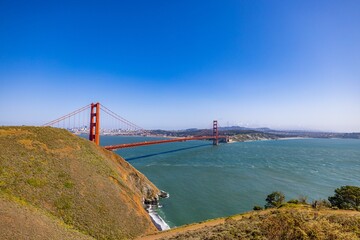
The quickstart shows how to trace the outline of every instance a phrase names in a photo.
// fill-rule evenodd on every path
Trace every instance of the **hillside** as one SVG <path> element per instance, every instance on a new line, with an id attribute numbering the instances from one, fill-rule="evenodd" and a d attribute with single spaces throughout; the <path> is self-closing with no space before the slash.
<path id="1" fill-rule="evenodd" d="M 143 207 L 143 200 L 154 200 L 160 192 L 147 178 L 116 154 L 103 149 L 88 141 L 78 137 L 64 130 L 47 127 L 0 127 L 0 239 L 87 239 L 91 238 L 102 239 L 124 239 L 133 238 L 140 235 L 153 233 L 157 231 Z"/>
<path id="2" fill-rule="evenodd" d="M 140 238 L 144 240 L 167 239 L 248 239 L 266 240 L 281 239 L 328 239 L 351 240 L 360 239 L 360 212 L 348 210 L 313 209 L 309 206 L 304 205 L 290 206 L 285 207 L 251 212 L 230 217 L 211 220 L 199 223 L 172 229 L 171 230 Z"/>
<path id="3" fill-rule="evenodd" d="M 267 140 L 272 140 L 280 138 L 278 136 L 264 133 L 251 133 L 249 134 L 239 134 L 231 136 L 230 139 L 232 141 L 239 142 L 250 141 Z"/>

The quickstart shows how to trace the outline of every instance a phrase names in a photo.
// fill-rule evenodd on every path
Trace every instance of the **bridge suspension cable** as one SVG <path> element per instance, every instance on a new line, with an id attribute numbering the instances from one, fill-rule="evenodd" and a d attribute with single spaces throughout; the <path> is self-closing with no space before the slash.
<path id="1" fill-rule="evenodd" d="M 58 123 L 74 116 L 80 113 L 90 109 L 91 104 L 89 104 L 85 106 L 68 114 L 63 116 L 59 118 L 49 122 L 45 124 L 42 125 L 44 126 L 53 126 Z"/>
<path id="2" fill-rule="evenodd" d="M 133 130 L 138 131 L 144 131 L 144 129 L 120 116 L 103 105 L 101 105 L 101 109 L 106 113 L 112 117 L 127 125 L 133 129 Z"/>

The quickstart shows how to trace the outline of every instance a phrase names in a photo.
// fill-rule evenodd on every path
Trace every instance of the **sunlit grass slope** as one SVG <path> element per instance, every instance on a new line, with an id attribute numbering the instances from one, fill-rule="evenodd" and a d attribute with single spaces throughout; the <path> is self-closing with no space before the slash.
<path id="1" fill-rule="evenodd" d="M 64 130 L 47 127 L 0 127 L 0 238 L 9 237 L 9 229 L 14 229 L 12 239 L 18 239 L 27 234 L 41 239 L 41 228 L 46 226 L 47 235 L 44 239 L 64 239 L 93 237 L 97 239 L 127 239 L 157 231 L 143 207 L 142 203 L 143 199 L 154 199 L 159 191 L 148 179 L 117 155 L 101 148 L 86 140 L 78 137 Z M 29 221 L 33 222 L 33 226 L 26 228 Z"/>
<path id="2" fill-rule="evenodd" d="M 234 239 L 264 240 L 301 239 L 305 240 L 316 239 L 327 239 L 350 240 L 360 239 L 360 212 L 350 210 L 314 209 L 307 205 L 289 205 L 276 209 L 271 209 L 251 212 L 230 217 L 211 220 L 201 223 L 184 226 L 179 228 L 149 236 L 143 238 L 148 240 L 161 239 Z"/>
<path id="3" fill-rule="evenodd" d="M 288 204 L 287 206 L 276 209 L 271 209 L 251 212 L 230 217 L 211 220 L 201 223 L 185 226 L 165 232 L 160 233 L 146 237 L 146 239 L 227 239 L 255 239 L 259 240 L 292 239 L 301 239 L 305 240 L 316 239 L 327 239 L 350 240 L 360 239 L 360 212 L 348 210 L 334 210 L 326 208 L 320 209 L 314 209 L 307 205 L 296 205 Z"/>

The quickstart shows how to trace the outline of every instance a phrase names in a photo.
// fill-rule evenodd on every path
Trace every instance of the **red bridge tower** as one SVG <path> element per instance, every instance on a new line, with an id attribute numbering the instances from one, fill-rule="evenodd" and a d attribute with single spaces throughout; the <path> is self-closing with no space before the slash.
<path id="1" fill-rule="evenodd" d="M 92 103 L 91 105 L 90 118 L 90 123 L 89 140 L 95 142 L 96 146 L 100 144 L 100 103 L 95 103 L 97 104 Z"/>

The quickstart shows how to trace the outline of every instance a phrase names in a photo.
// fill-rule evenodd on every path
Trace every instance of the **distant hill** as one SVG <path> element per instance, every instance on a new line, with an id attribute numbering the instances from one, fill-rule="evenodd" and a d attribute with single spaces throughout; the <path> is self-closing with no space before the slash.
<path id="1" fill-rule="evenodd" d="M 231 141 L 253 141 L 258 140 L 277 139 L 282 137 L 286 137 L 280 134 L 276 134 L 259 131 L 238 127 L 227 127 L 225 128 L 219 128 L 219 135 L 224 135 L 229 136 Z M 212 130 L 208 129 L 188 129 L 184 130 L 173 131 L 157 130 L 152 130 L 148 132 L 154 135 L 158 135 L 174 137 L 178 137 L 199 136 L 212 136 L 213 134 Z"/>
<path id="2" fill-rule="evenodd" d="M 97 146 L 93 143 L 72 134 L 65 130 L 46 127 L 0 127 L 0 239 L 127 239 L 146 234 L 158 232 L 143 206 L 143 200 L 154 200 L 160 192 L 146 177 L 117 155 Z"/>
<path id="3" fill-rule="evenodd" d="M 275 136 L 279 138 L 288 137 L 298 137 L 321 138 L 343 138 L 360 139 L 360 132 L 346 133 L 327 132 L 315 131 L 293 130 L 276 130 L 268 128 L 249 128 L 237 126 L 233 126 L 229 127 L 223 127 L 219 128 L 219 131 L 226 134 L 227 133 L 230 135 L 245 134 L 253 132 L 254 133 L 262 133 L 271 134 L 268 136 L 272 135 Z"/>
<path id="4" fill-rule="evenodd" d="M 268 128 L 249 128 L 237 126 L 232 126 L 228 127 L 219 127 L 219 135 L 225 135 L 230 136 L 230 139 L 237 141 L 259 140 L 266 139 L 274 139 L 292 137 L 317 138 L 329 138 L 360 139 L 360 132 L 348 133 L 323 132 L 317 131 L 288 130 L 275 130 Z M 212 135 L 212 129 L 201 129 L 191 128 L 193 129 L 167 131 L 165 130 L 150 130 L 149 132 L 150 134 L 167 136 L 175 137 L 179 137 Z"/>

